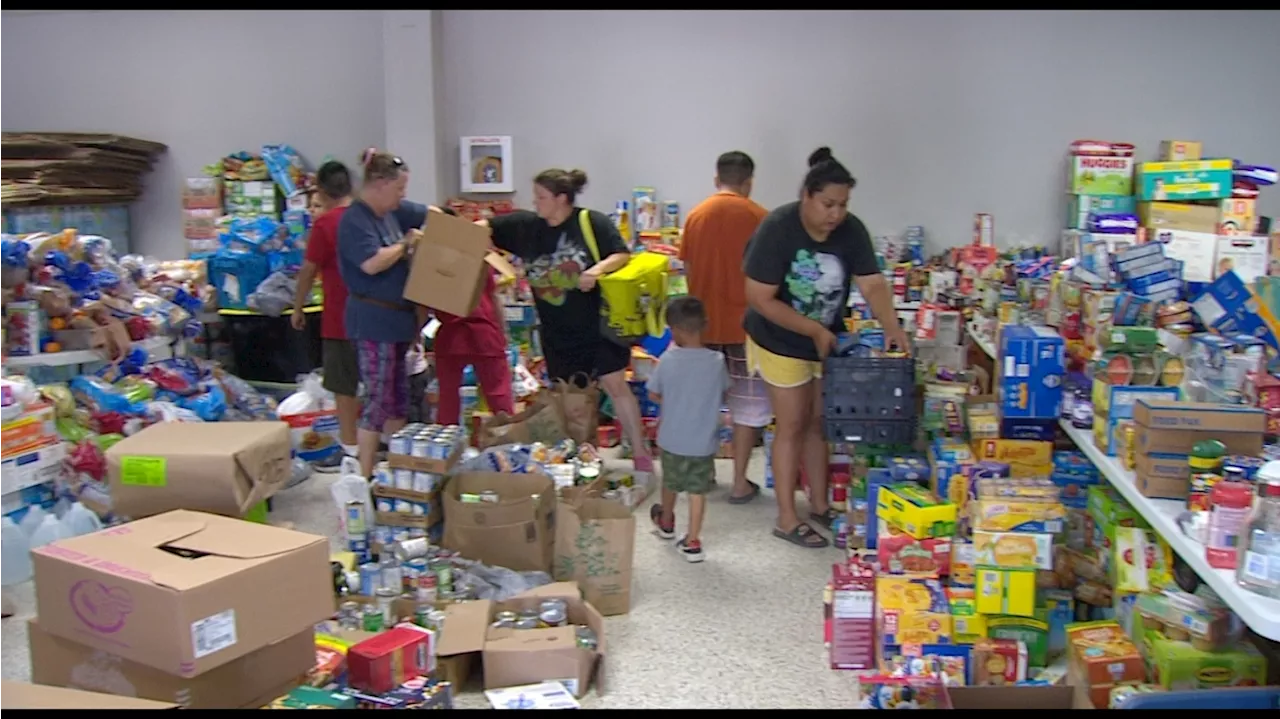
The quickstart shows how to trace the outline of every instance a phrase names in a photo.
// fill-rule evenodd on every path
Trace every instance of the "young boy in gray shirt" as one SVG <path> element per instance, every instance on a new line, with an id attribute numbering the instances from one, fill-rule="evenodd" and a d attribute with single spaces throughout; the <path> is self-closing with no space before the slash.
<path id="1" fill-rule="evenodd" d="M 689 522 L 686 534 L 676 544 L 687 561 L 700 563 L 704 558 L 700 534 L 706 508 L 706 495 L 716 481 L 714 460 L 719 444 L 720 413 L 730 382 L 722 353 L 705 348 L 701 336 L 707 322 L 705 307 L 697 297 L 686 296 L 671 300 L 667 310 L 667 318 L 674 344 L 665 351 L 646 385 L 649 395 L 660 407 L 657 444 L 661 452 L 663 483 L 661 503 L 651 506 L 650 516 L 661 539 L 675 538 L 674 507 L 679 493 L 688 494 Z"/>

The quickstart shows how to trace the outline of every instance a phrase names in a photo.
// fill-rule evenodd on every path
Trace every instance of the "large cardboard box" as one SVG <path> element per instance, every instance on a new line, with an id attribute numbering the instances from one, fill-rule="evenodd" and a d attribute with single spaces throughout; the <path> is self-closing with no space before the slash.
<path id="1" fill-rule="evenodd" d="M 47 632 L 179 676 L 191 678 L 305 631 L 334 612 L 328 538 L 204 513 L 179 510 L 46 545 L 32 551 L 38 615 Z"/>
<path id="2" fill-rule="evenodd" d="M 1134 420 L 1141 430 L 1138 434 L 1138 444 L 1142 454 L 1188 454 L 1195 443 L 1205 439 L 1216 439 L 1224 443 L 1232 454 L 1261 455 L 1267 415 L 1260 409 L 1253 407 L 1140 398 L 1134 408 Z"/>
<path id="3" fill-rule="evenodd" d="M 494 689 L 553 681 L 561 682 L 576 697 L 584 697 L 593 680 L 599 694 L 605 691 L 604 670 L 606 647 L 603 617 L 590 603 L 582 599 L 579 588 L 575 582 L 561 582 L 537 588 L 509 600 L 491 603 L 491 612 L 536 609 L 541 601 L 551 598 L 563 599 L 567 603 L 568 626 L 526 630 L 488 627 L 483 651 L 484 688 Z M 597 639 L 596 651 L 578 646 L 575 625 L 584 625 L 592 629 Z"/>
<path id="4" fill-rule="evenodd" d="M 1196 233 L 1217 233 L 1220 215 L 1219 207 L 1215 205 L 1201 205 L 1189 203 L 1167 202 L 1144 202 L 1138 204 L 1138 213 L 1143 226 L 1152 229 L 1179 230 Z"/>
<path id="5" fill-rule="evenodd" d="M 422 230 L 423 235 L 416 245 L 403 295 L 409 301 L 459 316 L 468 316 L 477 304 L 489 266 L 486 259 L 491 243 L 489 229 L 462 218 L 431 211 Z"/>
<path id="6" fill-rule="evenodd" d="M 557 498 L 553 481 L 544 474 L 509 474 L 493 472 L 463 472 L 449 479 L 443 493 L 445 525 L 442 547 L 459 552 L 465 558 L 518 571 L 540 571 L 551 574 L 554 544 L 555 517 Z M 497 493 L 497 502 L 471 501 L 486 492 Z"/>
<path id="7" fill-rule="evenodd" d="M 0 708 L 7 709 L 173 709 L 180 708 L 174 704 L 143 699 L 113 696 L 77 690 L 11 681 L 0 681 Z"/>
<path id="8" fill-rule="evenodd" d="M 233 517 L 245 517 L 249 511 L 284 487 L 290 476 L 291 447 L 289 426 L 283 422 L 219 422 L 197 423 L 166 422 L 153 425 L 111 447 L 106 453 L 112 508 L 116 514 L 136 519 L 178 509 L 202 511 Z"/>
<path id="9" fill-rule="evenodd" d="M 213 709 L 256 708 L 298 685 L 317 661 L 313 630 L 309 629 L 254 651 L 240 658 L 195 677 L 178 677 L 100 649 L 92 648 L 49 633 L 34 619 L 28 622 L 28 641 L 30 652 L 32 681 L 39 684 L 173 703 L 189 709 Z"/>

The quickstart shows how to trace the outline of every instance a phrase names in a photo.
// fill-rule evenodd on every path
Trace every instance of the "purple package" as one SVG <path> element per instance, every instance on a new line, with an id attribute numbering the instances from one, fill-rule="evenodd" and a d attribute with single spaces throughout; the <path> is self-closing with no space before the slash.
<path id="1" fill-rule="evenodd" d="M 1140 220 L 1136 215 L 1127 213 L 1091 213 L 1088 217 L 1088 228 L 1091 233 L 1110 234 L 1135 234 L 1140 225 Z"/>
<path id="2" fill-rule="evenodd" d="M 984 460 L 976 464 L 973 469 L 972 476 L 973 483 L 980 479 L 997 478 L 1005 478 L 1010 477 L 1011 469 L 1009 464 L 988 460 Z"/>

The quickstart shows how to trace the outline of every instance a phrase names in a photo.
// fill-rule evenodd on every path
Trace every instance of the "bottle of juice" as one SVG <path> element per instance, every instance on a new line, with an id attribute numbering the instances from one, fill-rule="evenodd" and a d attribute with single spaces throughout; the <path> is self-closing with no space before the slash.
<path id="1" fill-rule="evenodd" d="M 1237 580 L 1240 585 L 1253 592 L 1265 596 L 1280 599 L 1280 462 L 1272 461 L 1261 467 L 1256 476 L 1258 498 L 1242 537 L 1241 555 L 1237 572 Z"/>

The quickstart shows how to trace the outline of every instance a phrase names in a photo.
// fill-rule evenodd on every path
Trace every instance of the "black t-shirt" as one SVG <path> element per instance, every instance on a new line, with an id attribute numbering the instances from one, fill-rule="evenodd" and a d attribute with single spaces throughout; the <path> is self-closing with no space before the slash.
<path id="1" fill-rule="evenodd" d="M 878 274 L 879 270 L 870 236 L 864 224 L 851 214 L 822 242 L 815 241 L 801 224 L 799 202 L 793 202 L 776 209 L 763 220 L 749 243 L 744 257 L 743 270 L 748 278 L 765 284 L 778 286 L 777 298 L 801 314 L 820 323 L 835 333 L 843 331 L 843 319 L 852 277 Z M 772 323 L 753 309 L 748 309 L 743 326 L 752 340 L 762 348 L 779 355 L 817 362 L 817 352 L 812 339 Z"/>
<path id="2" fill-rule="evenodd" d="M 596 263 L 584 239 L 578 215 L 580 208 L 575 208 L 564 224 L 553 227 L 533 212 L 519 211 L 495 217 L 489 220 L 494 246 L 520 257 L 533 294 L 541 325 L 542 340 L 546 345 L 563 351 L 592 345 L 601 340 L 600 327 L 600 293 L 598 287 L 588 294 L 577 289 L 581 273 Z M 628 250 L 618 230 L 607 216 L 595 211 L 588 211 L 601 259 Z"/>

